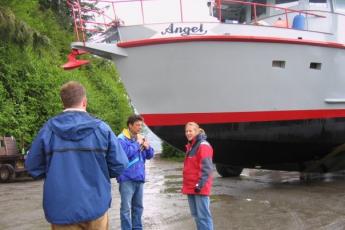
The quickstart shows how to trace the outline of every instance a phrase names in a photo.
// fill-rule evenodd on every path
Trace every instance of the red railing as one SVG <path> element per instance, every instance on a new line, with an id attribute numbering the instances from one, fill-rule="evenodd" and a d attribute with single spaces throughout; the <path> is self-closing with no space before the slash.
<path id="1" fill-rule="evenodd" d="M 117 16 L 116 10 L 118 4 L 131 3 L 135 2 L 140 3 L 140 11 L 142 24 L 145 24 L 144 2 L 160 1 L 158 0 L 67 0 L 67 3 L 70 8 L 74 23 L 74 28 L 77 40 L 85 42 L 87 38 L 88 33 L 102 33 L 112 27 L 124 26 L 124 22 L 119 18 Z M 326 17 L 321 15 L 301 10 L 297 10 L 281 7 L 274 5 L 251 2 L 236 0 L 212 0 L 209 4 L 213 4 L 218 13 L 217 17 L 220 22 L 222 22 L 222 4 L 237 4 L 246 5 L 252 7 L 253 11 L 252 23 L 258 25 L 258 18 L 257 11 L 258 7 L 273 8 L 282 11 L 281 15 L 284 15 L 285 20 L 282 19 L 283 25 L 271 25 L 274 26 L 284 27 L 288 28 L 289 22 L 288 13 L 304 14 L 305 16 Z M 179 14 L 180 20 L 174 22 L 186 22 L 185 20 L 183 8 L 183 2 L 188 0 L 177 0 L 179 7 Z M 90 4 L 94 6 L 94 8 L 90 8 Z M 103 22 L 99 21 L 101 17 Z M 98 20 L 95 20 L 96 16 Z"/>
<path id="2" fill-rule="evenodd" d="M 303 14 L 307 16 L 313 16 L 318 17 L 325 18 L 325 16 L 308 12 L 303 10 L 296 10 L 288 8 L 276 6 L 275 5 L 258 3 L 253 2 L 249 2 L 237 0 L 215 0 L 216 5 L 220 12 L 220 16 L 219 18 L 221 21 L 221 6 L 223 1 L 223 3 L 238 4 L 245 5 L 249 5 L 253 7 L 254 17 L 254 22 L 257 23 L 257 18 L 258 20 L 257 13 L 257 6 L 259 6 L 267 8 L 271 8 L 280 10 L 284 11 L 284 13 L 287 24 L 288 26 L 288 14 L 290 13 L 294 13 Z"/>

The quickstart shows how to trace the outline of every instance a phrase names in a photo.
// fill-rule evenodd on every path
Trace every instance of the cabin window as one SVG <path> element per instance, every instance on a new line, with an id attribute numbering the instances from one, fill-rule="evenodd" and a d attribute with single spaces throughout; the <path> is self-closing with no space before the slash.
<path id="1" fill-rule="evenodd" d="M 276 5 L 280 7 L 289 7 L 287 8 L 291 7 L 296 6 L 300 3 L 299 2 L 298 0 L 276 0 Z M 276 8 L 275 10 L 277 10 Z"/>
<path id="2" fill-rule="evenodd" d="M 345 13 L 345 1 L 343 0 L 335 0 L 335 4 L 334 7 L 336 12 L 339 13 Z"/>
<path id="3" fill-rule="evenodd" d="M 322 63 L 312 62 L 310 64 L 310 69 L 322 70 L 321 69 Z"/>
<path id="4" fill-rule="evenodd" d="M 272 67 L 285 68 L 285 63 L 287 62 L 280 60 L 273 60 L 272 63 Z"/>
<path id="5" fill-rule="evenodd" d="M 299 0 L 276 0 L 276 6 L 285 8 L 289 8 L 298 6 L 299 2 Z M 270 14 L 272 15 L 277 14 L 285 14 L 285 11 L 281 9 L 275 8 L 271 8 L 270 10 Z"/>
<path id="6" fill-rule="evenodd" d="M 329 5 L 328 4 L 328 0 L 309 0 L 309 4 L 311 7 L 315 7 L 324 9 L 324 8 L 328 9 Z"/>
<path id="7" fill-rule="evenodd" d="M 267 12 L 268 8 L 264 6 L 257 5 L 256 8 L 256 14 L 257 18 L 265 17 L 267 14 Z M 267 4 L 268 4 L 267 0 L 253 0 L 252 3 Z M 254 20 L 254 13 L 252 13 L 252 20 Z"/>
<path id="8" fill-rule="evenodd" d="M 327 0 L 309 0 L 309 3 L 327 3 Z"/>
<path id="9" fill-rule="evenodd" d="M 299 0 L 276 0 L 276 4 L 281 4 L 295 2 L 297 5 L 298 1 Z"/>
<path id="10" fill-rule="evenodd" d="M 4 147 L 4 140 L 0 140 L 0 148 Z"/>

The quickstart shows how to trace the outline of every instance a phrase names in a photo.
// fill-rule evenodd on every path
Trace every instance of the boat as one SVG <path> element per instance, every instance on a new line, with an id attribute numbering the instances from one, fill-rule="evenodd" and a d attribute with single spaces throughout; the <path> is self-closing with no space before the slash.
<path id="1" fill-rule="evenodd" d="M 335 0 L 254 0 L 250 1 L 230 0 L 216 0 L 203 2 L 209 15 L 205 20 L 188 18 L 185 8 L 188 0 L 169 1 L 178 4 L 170 9 L 178 10 L 179 17 L 160 22 L 149 19 L 145 11 L 161 0 L 97 0 L 109 4 L 108 10 L 113 10 L 112 16 L 103 16 L 104 20 L 97 20 L 92 24 L 82 18 L 83 13 L 89 13 L 78 0 L 69 0 L 78 40 L 70 45 L 75 50 L 81 50 L 113 61 L 135 108 L 144 118 L 146 123 L 155 134 L 178 149 L 184 150 L 185 143 L 184 126 L 188 121 L 198 122 L 205 131 L 214 149 L 214 162 L 219 173 L 223 176 L 239 176 L 243 168 L 256 168 L 308 172 L 327 172 L 345 169 L 345 65 L 345 1 Z M 120 4 L 126 4 L 127 9 L 132 2 L 139 12 L 140 23 L 129 25 L 119 16 Z M 87 31 L 92 31 L 93 36 L 87 38 Z M 162 18 L 168 11 L 158 12 Z M 95 27 L 90 26 L 104 27 L 95 33 Z M 168 1 L 163 1 L 162 6 Z"/>

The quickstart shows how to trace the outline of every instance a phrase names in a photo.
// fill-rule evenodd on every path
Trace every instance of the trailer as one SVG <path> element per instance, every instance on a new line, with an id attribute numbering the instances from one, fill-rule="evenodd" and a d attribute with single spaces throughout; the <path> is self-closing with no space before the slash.
<path id="1" fill-rule="evenodd" d="M 7 182 L 21 175 L 26 173 L 26 170 L 24 166 L 24 156 L 19 153 L 16 143 L 15 138 L 11 137 L 6 137 L 0 136 L 0 183 Z"/>

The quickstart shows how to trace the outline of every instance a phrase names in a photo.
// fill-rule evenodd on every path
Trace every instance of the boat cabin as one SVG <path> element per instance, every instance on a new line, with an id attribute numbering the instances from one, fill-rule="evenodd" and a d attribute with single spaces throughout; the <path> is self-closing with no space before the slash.
<path id="1" fill-rule="evenodd" d="M 163 0 L 154 0 L 150 1 L 136 0 L 119 1 L 111 0 L 99 0 L 97 4 L 103 4 L 100 11 L 94 12 L 95 16 L 94 19 L 79 20 L 89 13 L 87 6 L 84 6 L 76 0 L 68 0 L 67 2 L 72 9 L 77 40 L 82 41 L 90 40 L 95 41 L 105 41 L 109 43 L 120 41 L 137 39 L 152 36 L 152 28 L 167 23 L 184 24 L 203 23 L 206 27 L 206 23 L 213 24 L 218 23 L 227 24 L 256 25 L 256 28 L 250 26 L 250 30 L 264 30 L 263 34 L 270 34 L 266 29 L 257 26 L 271 27 L 275 27 L 320 33 L 325 37 L 321 39 L 341 43 L 345 43 L 345 23 L 343 19 L 345 12 L 345 1 L 341 0 L 239 0 L 209 0 L 205 2 L 208 4 L 196 4 L 189 0 L 175 0 L 170 2 L 168 7 Z M 138 37 L 128 37 L 125 27 L 130 27 L 133 26 L 150 27 L 149 31 L 145 29 L 137 32 L 142 35 Z M 293 32 L 281 31 L 282 34 Z M 195 13 L 197 11 L 202 13 L 200 15 Z M 109 7 L 103 7 L 107 3 Z M 234 30 L 230 34 L 236 34 Z M 165 12 L 173 13 L 170 15 Z"/>
<path id="2" fill-rule="evenodd" d="M 220 22 L 228 24 L 242 24 L 268 26 L 287 28 L 320 32 L 328 34 L 342 34 L 344 23 L 342 20 L 345 12 L 345 1 L 341 0 L 255 0 L 249 1 L 227 0 L 216 0 L 208 2 L 211 15 L 217 18 Z M 342 40 L 344 39 L 339 37 L 335 40 Z"/>
<path id="3" fill-rule="evenodd" d="M 228 23 L 244 23 L 249 24 L 257 19 L 261 20 L 271 17 L 279 15 L 285 12 L 283 8 L 287 8 L 297 10 L 317 10 L 336 13 L 345 13 L 345 1 L 339 0 L 262 0 L 242 1 L 234 0 L 236 1 L 228 0 L 217 0 L 213 1 L 209 1 L 208 4 L 211 14 L 219 19 L 223 22 Z"/>

